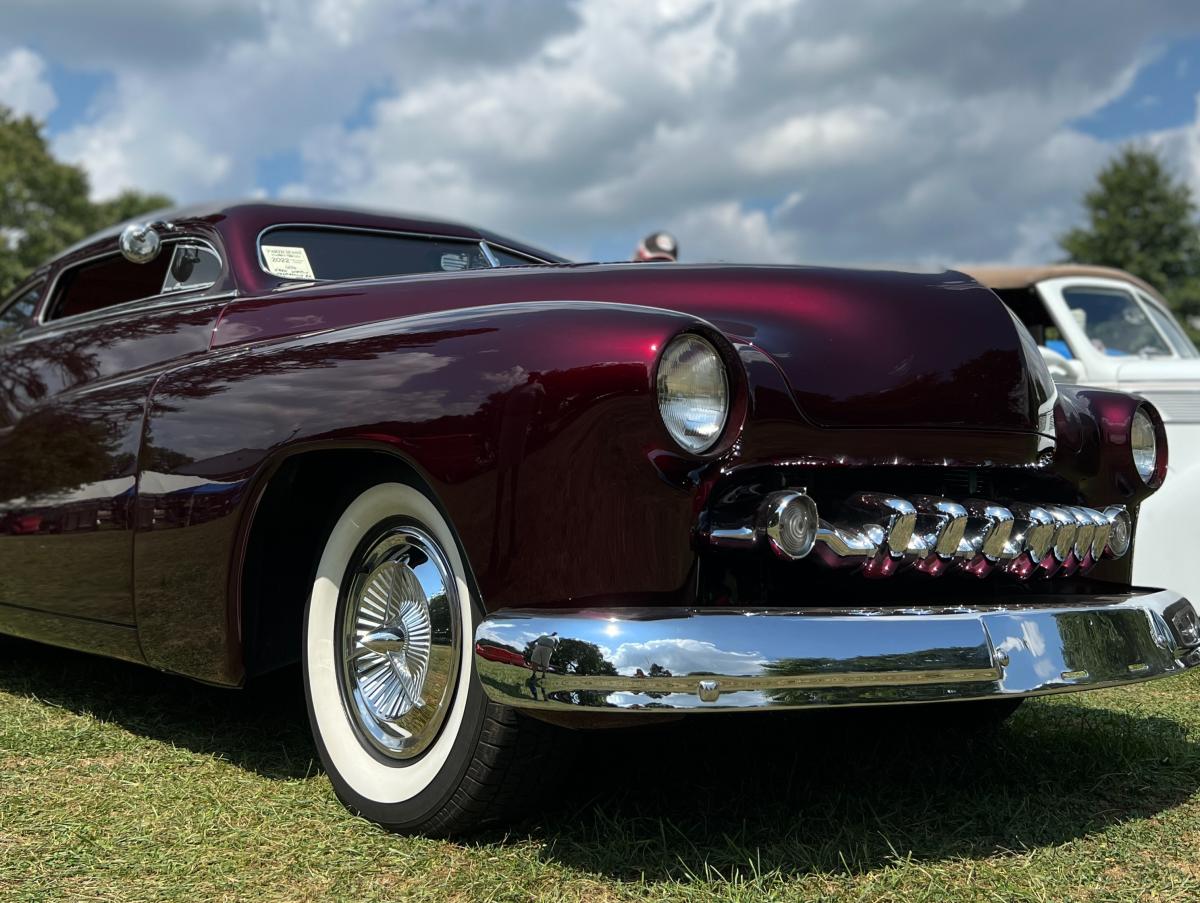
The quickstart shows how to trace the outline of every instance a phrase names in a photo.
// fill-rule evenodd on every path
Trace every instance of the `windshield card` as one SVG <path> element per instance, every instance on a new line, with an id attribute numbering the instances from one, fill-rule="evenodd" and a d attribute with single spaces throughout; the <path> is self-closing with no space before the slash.
<path id="1" fill-rule="evenodd" d="M 261 250 L 269 271 L 273 274 L 285 278 L 310 280 L 315 278 L 305 249 L 301 247 L 262 245 Z"/>

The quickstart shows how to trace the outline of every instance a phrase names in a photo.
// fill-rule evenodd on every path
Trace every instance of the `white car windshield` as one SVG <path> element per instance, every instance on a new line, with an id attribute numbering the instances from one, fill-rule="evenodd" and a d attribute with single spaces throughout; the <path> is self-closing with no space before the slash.
<path id="1" fill-rule="evenodd" d="M 1063 295 L 1071 312 L 1096 348 L 1108 355 L 1149 357 L 1172 356 L 1179 352 L 1176 341 L 1169 342 L 1154 322 L 1163 316 L 1152 318 L 1150 313 L 1131 293 L 1119 289 L 1081 286 L 1065 289 Z M 1178 337 L 1191 352 L 1184 356 L 1196 356 L 1194 347 L 1181 332 Z"/>

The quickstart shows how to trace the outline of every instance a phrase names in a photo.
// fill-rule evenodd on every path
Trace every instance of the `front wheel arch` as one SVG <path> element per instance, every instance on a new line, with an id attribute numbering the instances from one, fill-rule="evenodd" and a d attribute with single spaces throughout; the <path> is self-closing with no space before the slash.
<path id="1" fill-rule="evenodd" d="M 408 485 L 425 495 L 454 530 L 453 521 L 421 469 L 390 448 L 364 445 L 306 447 L 283 455 L 270 463 L 253 495 L 240 542 L 235 547 L 229 598 L 228 620 L 234 641 L 240 637 L 240 663 L 246 681 L 300 661 L 302 619 L 320 550 L 337 517 L 352 498 L 373 483 L 392 481 Z M 456 531 L 454 541 L 463 561 L 471 591 L 479 599 L 478 583 Z"/>

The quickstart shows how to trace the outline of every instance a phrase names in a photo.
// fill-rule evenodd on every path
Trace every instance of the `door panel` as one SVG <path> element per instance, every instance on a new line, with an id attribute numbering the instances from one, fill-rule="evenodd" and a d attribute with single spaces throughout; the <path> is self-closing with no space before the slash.
<path id="1" fill-rule="evenodd" d="M 158 374 L 167 367 L 205 353 L 224 300 L 191 301 L 175 299 L 172 303 L 97 314 L 66 324 L 35 327 L 16 341 L 0 347 L 0 604 L 127 625 L 135 624 L 132 572 L 134 517 L 139 452 L 147 398 Z"/>

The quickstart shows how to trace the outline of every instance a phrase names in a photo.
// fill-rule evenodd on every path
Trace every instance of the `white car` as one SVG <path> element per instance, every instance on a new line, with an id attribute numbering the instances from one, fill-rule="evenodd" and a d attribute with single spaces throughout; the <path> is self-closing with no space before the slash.
<path id="1" fill-rule="evenodd" d="M 1194 512 L 1200 501 L 1200 353 L 1173 316 L 1161 295 L 1149 284 L 1121 270 L 1083 265 L 1059 265 L 1038 267 L 966 267 L 962 269 L 995 291 L 1030 329 L 1056 381 L 1116 389 L 1145 397 L 1156 406 L 1166 425 L 1169 450 L 1168 478 L 1163 490 L 1144 502 L 1135 541 L 1133 578 L 1136 583 L 1171 588 L 1193 599 L 1200 599 L 1200 557 L 1193 525 Z"/>

